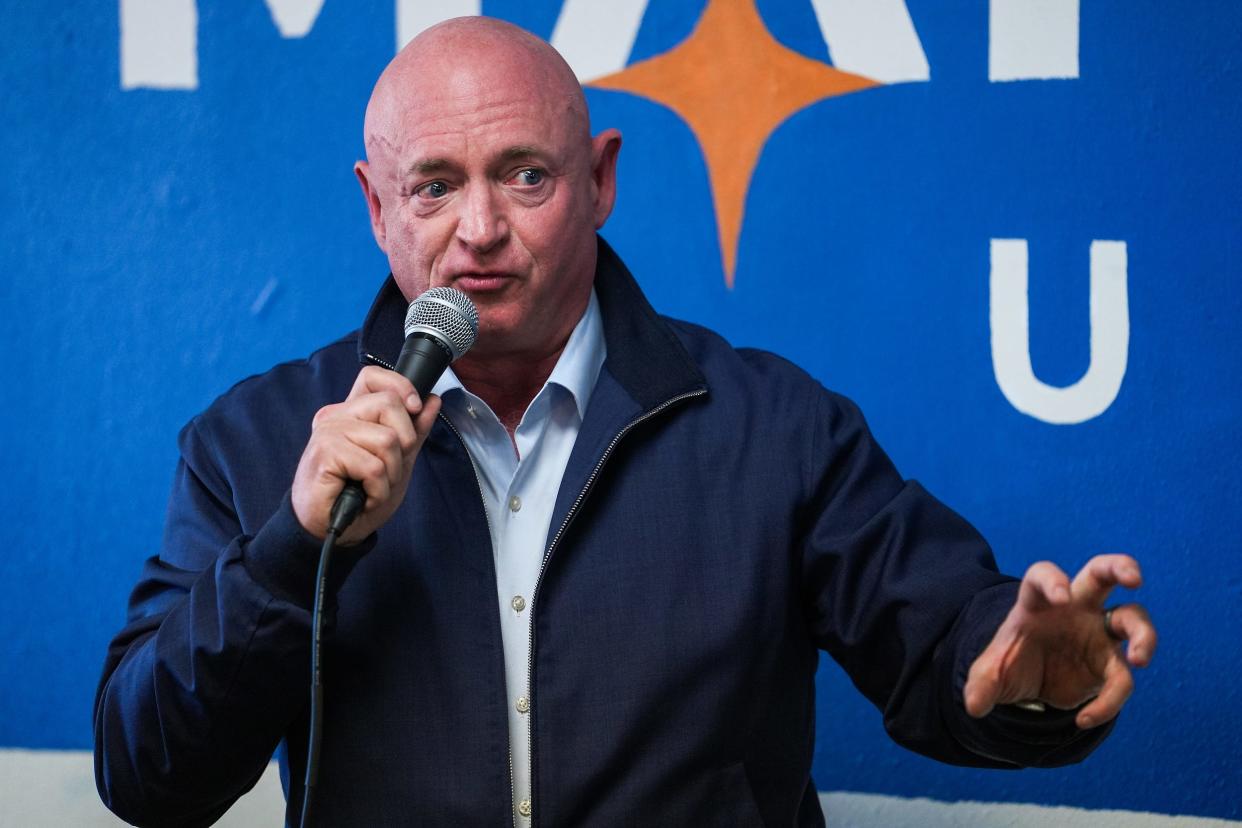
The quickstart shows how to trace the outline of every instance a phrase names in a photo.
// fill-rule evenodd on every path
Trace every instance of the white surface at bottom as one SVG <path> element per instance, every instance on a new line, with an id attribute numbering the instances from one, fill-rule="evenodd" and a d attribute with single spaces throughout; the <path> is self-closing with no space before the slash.
<path id="1" fill-rule="evenodd" d="M 832 792 L 819 795 L 831 828 L 1041 828 L 1239 828 L 1239 821 L 1112 810 L 1096 810 L 1027 804 L 972 802 L 946 802 L 871 794 Z M 94 786 L 92 756 L 87 751 L 41 751 L 5 749 L 0 751 L 0 828 L 114 828 L 125 824 L 103 808 Z M 226 828 L 279 828 L 283 821 L 284 801 L 276 766 L 272 763 L 255 789 L 238 801 L 216 825 Z"/>
<path id="2" fill-rule="evenodd" d="M 1236 828 L 1240 821 L 1117 810 L 1098 810 L 1046 805 L 962 801 L 958 802 L 943 802 L 922 798 L 906 798 L 882 795 L 841 792 L 820 792 L 820 799 L 829 828 L 896 828 L 910 826 L 921 828 Z"/>

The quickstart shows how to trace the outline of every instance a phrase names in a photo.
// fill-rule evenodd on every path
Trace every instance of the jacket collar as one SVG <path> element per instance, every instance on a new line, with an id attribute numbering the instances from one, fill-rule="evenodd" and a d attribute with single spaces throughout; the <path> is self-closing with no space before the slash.
<path id="1" fill-rule="evenodd" d="M 677 396 L 706 388 L 705 378 L 684 347 L 668 326 L 655 312 L 621 259 L 603 239 L 597 236 L 598 248 L 595 287 L 600 306 L 607 352 L 605 367 L 643 411 L 648 411 Z M 362 363 L 395 364 L 403 342 L 403 326 L 407 303 L 390 274 L 381 288 L 365 320 L 359 336 L 359 358 Z"/>

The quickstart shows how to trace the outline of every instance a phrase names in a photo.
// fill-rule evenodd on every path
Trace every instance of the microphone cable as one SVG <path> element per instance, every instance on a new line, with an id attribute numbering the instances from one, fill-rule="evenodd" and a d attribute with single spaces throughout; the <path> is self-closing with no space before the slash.
<path id="1" fill-rule="evenodd" d="M 424 292 L 408 306 L 404 326 L 406 337 L 396 366 L 382 365 L 396 371 L 409 380 L 421 398 L 425 398 L 448 365 L 472 347 L 478 332 L 479 319 L 477 310 L 467 295 L 451 287 L 434 287 Z M 303 802 L 299 823 L 300 828 L 309 828 L 314 789 L 318 777 L 323 721 L 322 650 L 323 615 L 330 559 L 337 540 L 362 510 L 366 502 L 366 495 L 359 481 L 348 480 L 333 505 L 318 565 L 312 619 L 311 684 L 310 720 Z"/>
<path id="2" fill-rule="evenodd" d="M 365 503 L 365 495 L 360 486 L 352 483 L 344 489 L 334 505 L 331 515 L 329 528 L 322 546 L 316 574 L 316 586 L 312 618 L 311 684 L 310 723 L 308 739 L 306 773 L 304 779 L 304 794 L 299 823 L 300 828 L 310 828 L 314 787 L 317 782 L 322 736 L 323 702 L 322 667 L 322 634 L 324 605 L 327 588 L 327 575 L 337 539 L 354 519 Z"/>

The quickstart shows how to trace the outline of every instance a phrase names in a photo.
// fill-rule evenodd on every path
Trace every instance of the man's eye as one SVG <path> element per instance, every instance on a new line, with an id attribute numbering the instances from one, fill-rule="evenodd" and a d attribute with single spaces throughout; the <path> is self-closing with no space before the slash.
<path id="1" fill-rule="evenodd" d="M 515 178 L 516 183 L 525 186 L 535 186 L 541 183 L 544 179 L 544 173 L 537 169 L 529 168 L 519 171 Z"/>
<path id="2" fill-rule="evenodd" d="M 444 197 L 448 192 L 448 187 L 443 181 L 433 181 L 418 187 L 414 193 L 420 197 L 436 199 Z"/>

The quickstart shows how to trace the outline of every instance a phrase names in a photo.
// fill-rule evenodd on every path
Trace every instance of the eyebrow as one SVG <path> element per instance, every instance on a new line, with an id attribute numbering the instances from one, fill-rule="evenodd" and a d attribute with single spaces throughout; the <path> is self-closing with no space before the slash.
<path id="1" fill-rule="evenodd" d="M 429 158 L 417 161 L 410 165 L 408 169 L 408 174 L 418 174 L 423 175 L 442 171 L 451 167 L 452 165 L 447 159 L 439 158 Z"/>
<path id="2" fill-rule="evenodd" d="M 505 149 L 500 153 L 499 160 L 503 162 L 529 158 L 546 158 L 545 153 L 532 146 L 524 145 L 516 145 Z"/>
<path id="3" fill-rule="evenodd" d="M 531 145 L 515 145 L 502 150 L 497 157 L 495 165 L 503 165 L 521 160 L 538 160 L 545 164 L 550 162 L 549 156 L 543 151 Z M 432 157 L 416 161 L 407 168 L 407 175 L 429 175 L 439 173 L 451 169 L 455 169 L 457 165 L 445 158 Z"/>

